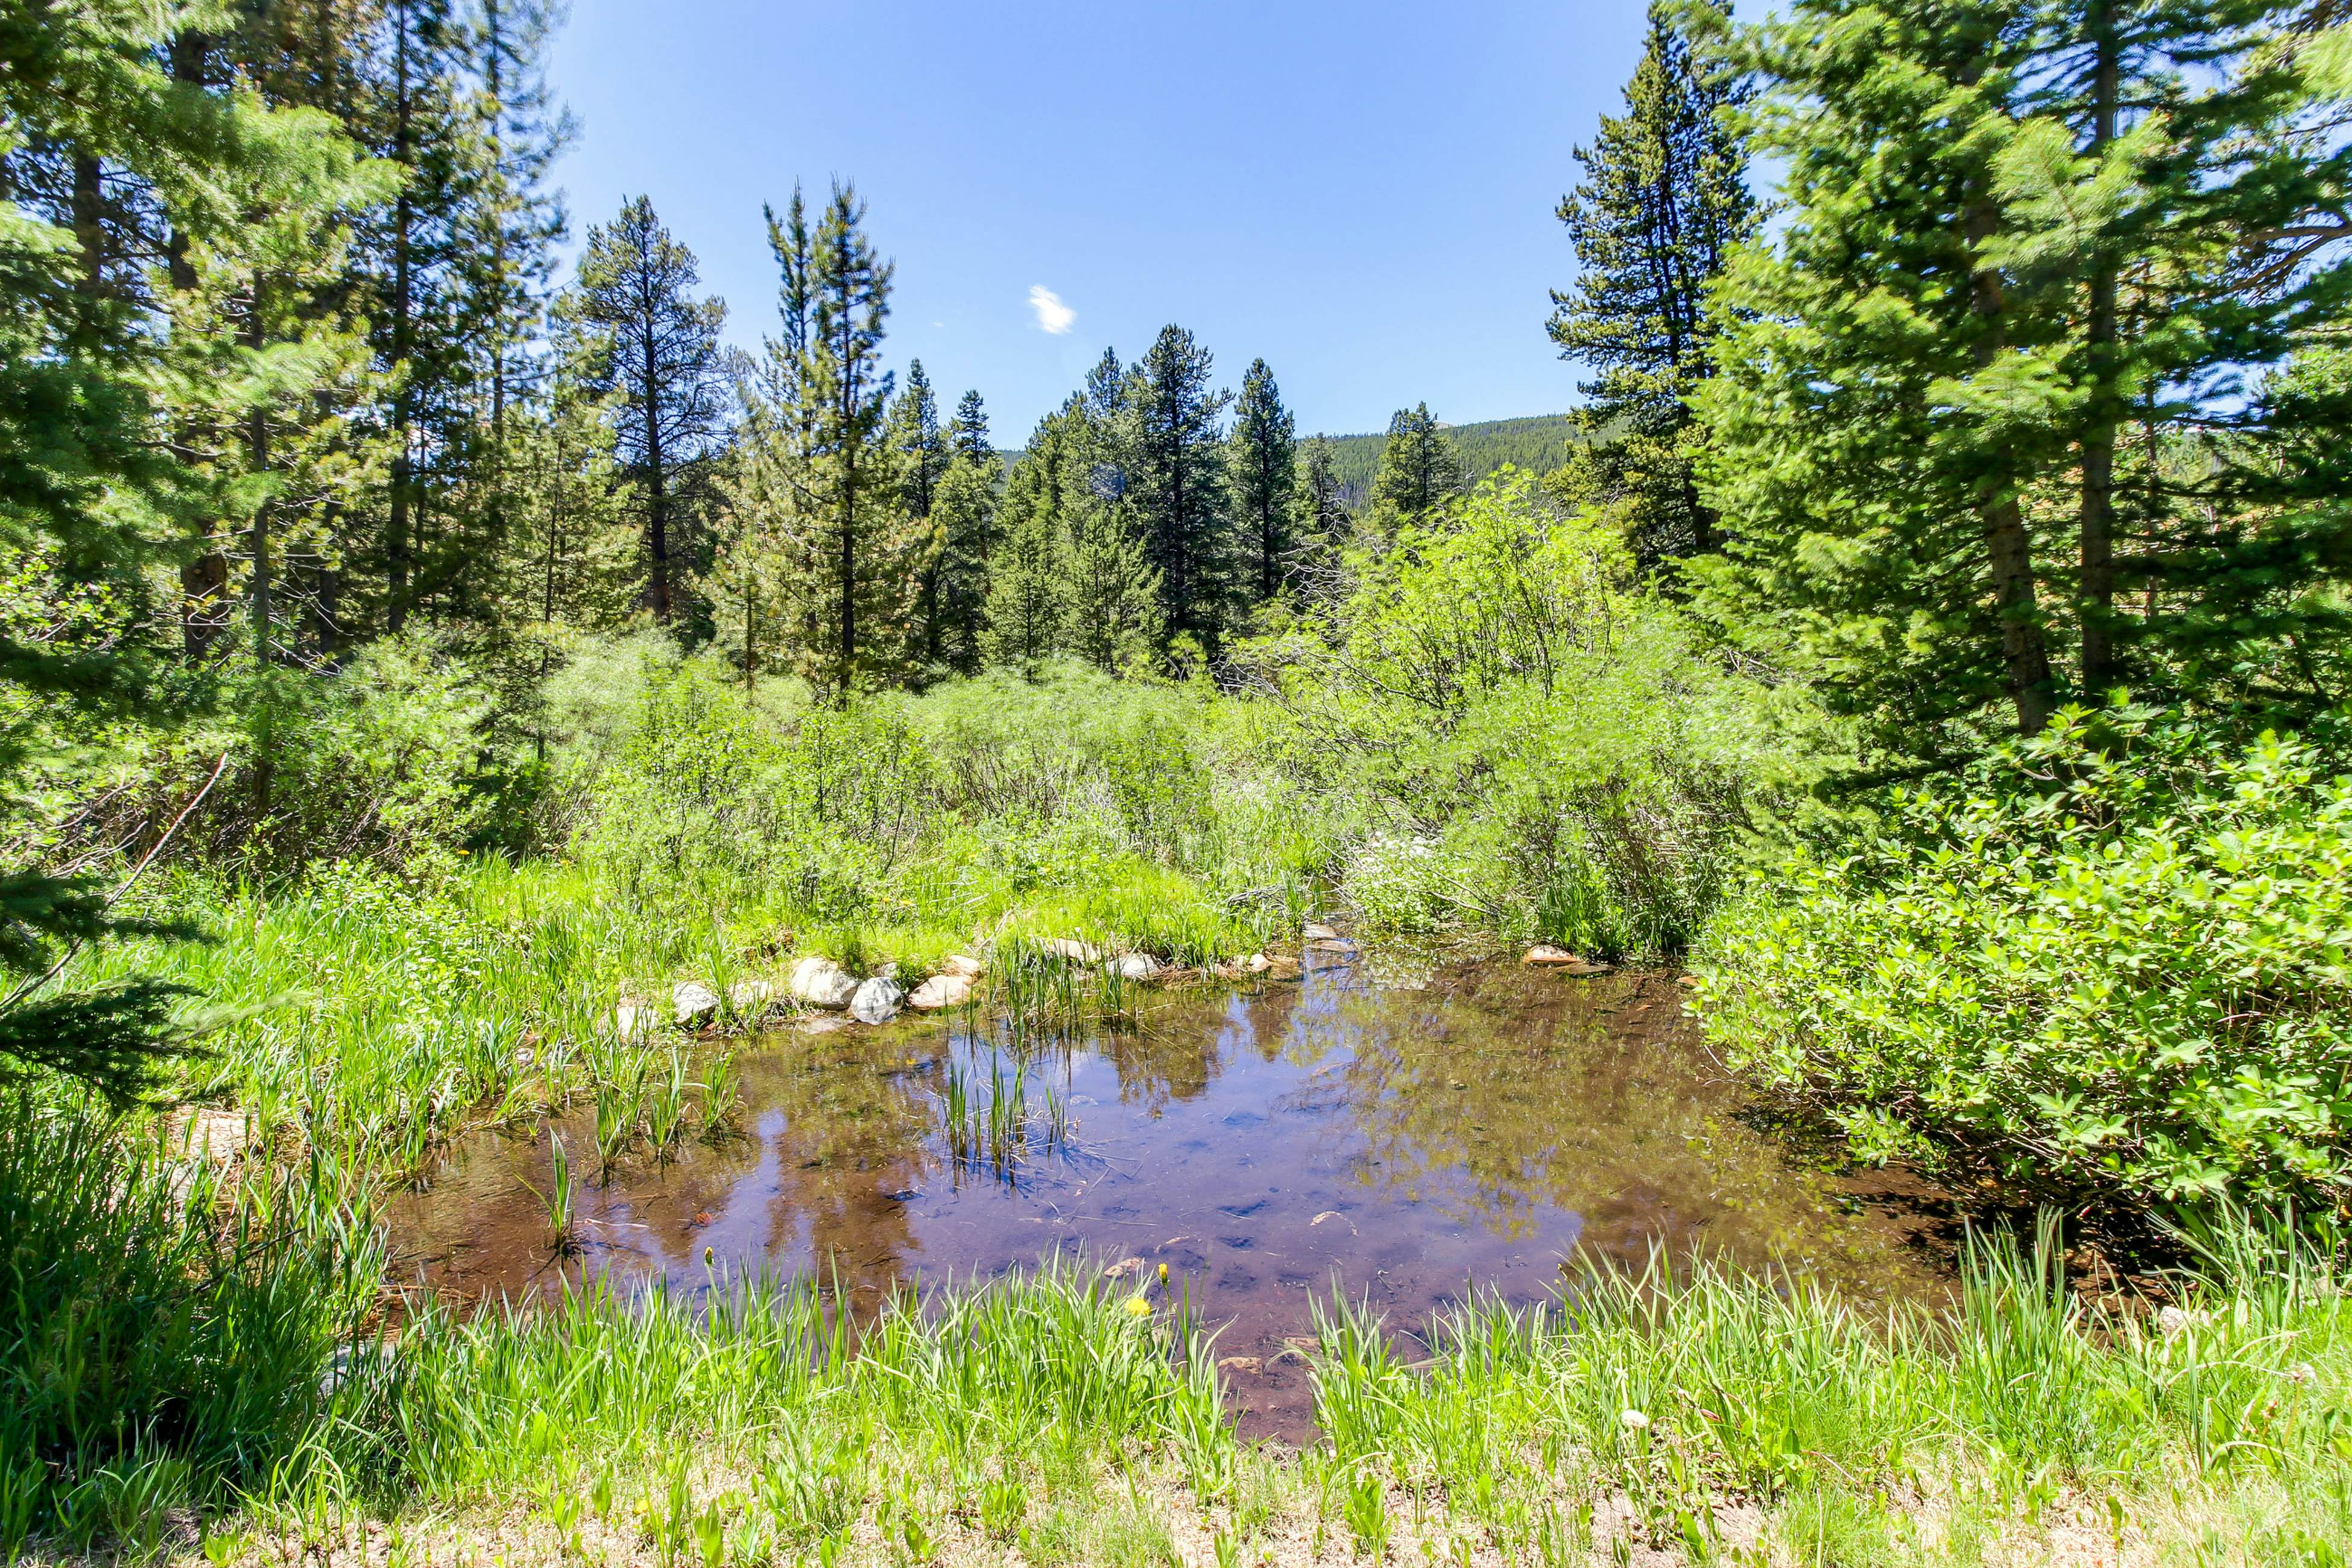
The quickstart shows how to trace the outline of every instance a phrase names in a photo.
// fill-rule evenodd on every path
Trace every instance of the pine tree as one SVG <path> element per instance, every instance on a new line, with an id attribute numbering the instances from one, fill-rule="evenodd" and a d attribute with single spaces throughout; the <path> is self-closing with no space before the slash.
<path id="1" fill-rule="evenodd" d="M 940 425 L 936 399 L 919 359 L 910 362 L 905 387 L 889 405 L 885 441 L 899 469 L 899 508 L 910 518 L 929 518 L 932 508 L 934 491 L 951 455 L 947 437 Z"/>
<path id="2" fill-rule="evenodd" d="M 1570 491 L 1621 509 L 1638 558 L 1647 563 L 1715 547 L 1715 519 L 1701 499 L 1683 444 L 1690 424 L 1689 394 L 1709 372 L 1706 292 L 1734 247 L 1753 233 L 1759 210 L 1746 185 L 1747 153 L 1734 117 L 1751 94 L 1736 69 L 1694 50 L 1679 0 L 1652 0 L 1644 54 L 1624 92 L 1625 113 L 1603 117 L 1594 143 L 1573 150 L 1585 179 L 1558 205 L 1581 268 L 1575 289 L 1555 292 L 1550 331 L 1565 357 L 1598 373 L 1580 387 L 1589 401 L 1576 416 L 1586 436 L 1568 467 Z M 1725 0 L 1698 0 L 1717 27 L 1729 12 Z"/>
<path id="3" fill-rule="evenodd" d="M 996 457 L 991 443 L 988 420 L 982 395 L 974 388 L 962 395 L 950 426 L 949 438 L 953 456 L 975 461 L 984 461 Z"/>
<path id="4" fill-rule="evenodd" d="M 883 442 L 898 469 L 897 510 L 909 527 L 909 569 L 915 584 L 907 664 L 916 670 L 938 668 L 943 659 L 940 575 L 948 547 L 943 521 L 933 519 L 935 493 L 950 458 L 950 446 L 940 422 L 936 399 L 919 360 L 910 362 L 906 386 L 890 406 Z"/>
<path id="5" fill-rule="evenodd" d="M 1702 605 L 1732 633 L 1806 670 L 1897 755 L 1937 760 L 1985 743 L 1997 703 L 2018 731 L 2038 731 L 2060 702 L 2124 678 L 2141 694 L 2247 702 L 2292 714 L 2326 706 L 2329 679 L 2298 655 L 2337 636 L 2335 579 L 2347 547 L 2340 391 L 2304 398 L 2344 321 L 2352 281 L 2342 253 L 2307 246 L 2337 224 L 2348 154 L 2317 134 L 2292 60 L 2268 47 L 2262 9 L 2224 4 L 2030 6 L 2018 0 L 1948 0 L 1927 9 L 1807 2 L 1745 41 L 1770 79 L 1759 146 L 1785 159 L 1792 220 L 1769 246 L 1739 252 L 1727 275 L 1718 374 L 1697 400 L 1710 435 L 1699 479 L 1728 532 L 1727 561 L 1697 573 Z"/>
<path id="6" fill-rule="evenodd" d="M 982 650 L 989 664 L 1015 668 L 1026 678 L 1034 679 L 1043 664 L 1061 648 L 1065 623 L 1067 544 L 1051 510 L 1033 505 L 1016 507 L 1009 495 L 1005 512 L 1009 521 L 991 563 Z"/>
<path id="7" fill-rule="evenodd" d="M 1295 419 L 1281 402 L 1278 389 L 1265 361 L 1255 359 L 1245 374 L 1229 440 L 1232 511 L 1243 557 L 1243 574 L 1248 595 L 1260 604 L 1275 597 L 1289 576 L 1294 563 L 1297 453 Z"/>
<path id="8" fill-rule="evenodd" d="M 770 241 L 780 266 L 782 336 L 770 344 L 770 381 L 786 405 L 777 435 L 788 447 L 784 468 L 793 501 L 789 529 L 802 671 L 828 700 L 845 701 L 851 690 L 904 674 L 917 545 L 900 505 L 899 475 L 883 435 L 894 380 L 879 364 L 893 268 L 879 258 L 864 228 L 865 209 L 852 187 L 835 184 L 823 216 L 812 226 L 798 189 L 782 220 L 770 215 Z"/>
<path id="9" fill-rule="evenodd" d="M 1112 426 L 1122 434 L 1124 492 L 1131 501 L 1147 563 L 1159 576 L 1165 635 L 1192 637 L 1213 658 L 1223 632 L 1223 610 L 1231 593 L 1234 554 L 1220 419 L 1230 397 L 1209 387 L 1212 358 L 1182 328 L 1170 324 L 1125 379 L 1122 416 Z"/>
<path id="10" fill-rule="evenodd" d="M 997 544 L 997 494 L 1003 464 L 992 451 L 978 457 L 959 451 L 942 474 L 934 496 L 931 517 L 939 544 L 933 658 L 946 671 L 961 676 L 976 673 L 982 662 L 991 584 L 991 562 Z"/>
<path id="11" fill-rule="evenodd" d="M 1457 451 L 1423 403 L 1412 409 L 1400 409 L 1391 418 L 1369 499 L 1368 510 L 1372 525 L 1383 538 L 1391 538 L 1403 527 L 1421 522 L 1431 511 L 1466 491 L 1466 477 Z"/>
<path id="12" fill-rule="evenodd" d="M 647 197 L 626 201 L 614 223 L 591 227 L 568 308 L 587 345 L 586 372 L 593 389 L 619 393 L 620 451 L 641 493 L 646 568 L 645 603 L 657 622 L 672 625 L 683 616 L 686 510 L 679 504 L 682 477 L 710 449 L 726 412 L 717 336 L 726 313 L 723 300 L 694 298 L 699 274 L 692 253 L 662 226 Z"/>
<path id="13" fill-rule="evenodd" d="M 1131 526 L 1128 506 L 1097 499 L 1099 504 L 1087 508 L 1062 563 L 1062 596 L 1066 616 L 1063 642 L 1067 650 L 1108 675 L 1134 677 L 1151 666 L 1164 639 L 1160 605 L 1160 585 Z"/>
<path id="14" fill-rule="evenodd" d="M 1303 550 L 1328 554 L 1341 549 L 1352 531 L 1353 520 L 1328 437 L 1318 435 L 1305 442 L 1298 459 L 1295 493 L 1297 510 L 1295 531 Z"/>
<path id="15" fill-rule="evenodd" d="M 775 459 L 787 448 L 761 431 L 754 417 L 723 465 L 716 485 L 711 565 L 703 575 L 702 594 L 712 609 L 715 641 L 742 673 L 747 691 L 754 690 L 764 661 L 773 658 L 790 632 L 791 603 L 784 573 L 790 558 L 779 529 L 790 510 L 789 480 Z"/>
<path id="16" fill-rule="evenodd" d="M 40 584 L 0 616 L 0 680 L 7 689 L 0 737 L 0 778 L 16 792 L 126 712 L 162 727 L 175 718 L 158 683 L 155 589 L 202 516 L 245 516 L 264 531 L 280 502 L 268 438 L 348 361 L 341 348 L 323 345 L 290 291 L 333 267 L 332 240 L 352 207 L 389 195 L 388 181 L 324 118 L 289 114 L 173 65 L 174 11 L 142 7 L 71 6 L 47 9 L 0 32 L 0 170 L 10 201 L 0 252 L 10 285 L 0 292 L 0 549 L 14 581 Z M 130 928 L 92 880 L 20 867 L 0 877 L 0 963 L 20 977 L 0 1004 L 0 1079 L 62 1070 L 123 1101 L 140 1092 L 155 1060 L 184 1040 L 169 1019 L 181 988 L 135 978 L 81 991 L 52 989 L 72 952 Z M 192 407 L 223 415 L 226 402 L 260 422 L 261 459 L 233 472 L 158 433 L 189 431 Z M 267 573 L 250 592 L 258 645 L 269 647 Z"/>

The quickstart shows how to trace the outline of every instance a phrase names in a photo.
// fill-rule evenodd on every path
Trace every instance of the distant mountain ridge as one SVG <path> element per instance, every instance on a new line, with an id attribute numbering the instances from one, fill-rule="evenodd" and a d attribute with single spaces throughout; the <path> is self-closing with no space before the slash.
<path id="1" fill-rule="evenodd" d="M 1474 482 L 1508 463 L 1542 474 L 1564 465 L 1577 438 L 1569 416 L 1564 413 L 1499 419 L 1442 427 L 1459 451 Z M 1329 437 L 1336 468 L 1352 504 L 1360 504 L 1369 492 L 1386 437 L 1384 432 Z"/>

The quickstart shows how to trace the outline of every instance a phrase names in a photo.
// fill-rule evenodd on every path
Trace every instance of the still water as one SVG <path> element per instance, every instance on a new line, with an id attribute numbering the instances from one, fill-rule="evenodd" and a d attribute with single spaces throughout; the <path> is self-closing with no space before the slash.
<path id="1" fill-rule="evenodd" d="M 596 1184 L 593 1117 L 557 1123 L 582 1180 L 578 1255 L 551 1258 L 540 1191 L 550 1187 L 548 1137 L 488 1135 L 457 1149 L 427 1191 L 402 1199 L 393 1216 L 397 1274 L 458 1298 L 522 1297 L 587 1275 L 705 1289 L 713 1278 L 815 1271 L 861 1296 L 1031 1265 L 1055 1252 L 1139 1279 L 1163 1264 L 1211 1326 L 1248 1429 L 1298 1436 L 1308 1416 L 1307 1382 L 1295 1343 L 1311 1333 L 1310 1300 L 1336 1289 L 1370 1303 L 1408 1335 L 1472 1291 L 1524 1303 L 1545 1299 L 1585 1260 L 1643 1261 L 1655 1247 L 1756 1269 L 1814 1274 L 1868 1298 L 1939 1290 L 1933 1196 L 1894 1178 L 1839 1178 L 1811 1167 L 1746 1114 L 1751 1100 L 1704 1052 L 1674 975 L 1629 972 L 1580 979 L 1507 964 L 1439 964 L 1390 973 L 1339 951 L 1314 954 L 1301 982 L 1149 992 L 1135 1019 L 1022 1050 L 936 1017 L 814 1035 L 788 1030 L 743 1045 L 732 1133 L 688 1140 L 665 1163 L 638 1154 Z M 1010 1115 L 1012 1075 L 1025 1058 L 1020 1118 Z M 1002 1083 L 1008 1103 L 991 1131 L 986 1109 Z"/>

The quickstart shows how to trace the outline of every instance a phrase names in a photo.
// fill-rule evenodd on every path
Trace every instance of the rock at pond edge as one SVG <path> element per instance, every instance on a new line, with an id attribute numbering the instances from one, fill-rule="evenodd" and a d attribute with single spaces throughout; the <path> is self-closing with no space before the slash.
<path id="1" fill-rule="evenodd" d="M 714 1019 L 721 1003 L 716 992 L 699 981 L 685 981 L 677 984 L 673 990 L 673 1014 L 675 1022 L 682 1027 L 698 1027 Z"/>
<path id="2" fill-rule="evenodd" d="M 856 986 L 848 1007 L 851 1017 L 868 1025 L 887 1024 L 896 1017 L 906 994 L 894 980 L 882 976 L 876 976 Z"/>
<path id="3" fill-rule="evenodd" d="M 952 973 L 934 974 L 923 981 L 907 999 L 907 1005 L 920 1011 L 934 1011 L 961 1005 L 970 998 L 972 982 L 969 976 Z"/>
<path id="4" fill-rule="evenodd" d="M 858 990 L 858 982 L 830 959 L 815 955 L 803 959 L 796 966 L 789 984 L 790 994 L 808 1005 L 835 1011 L 848 1006 Z"/>

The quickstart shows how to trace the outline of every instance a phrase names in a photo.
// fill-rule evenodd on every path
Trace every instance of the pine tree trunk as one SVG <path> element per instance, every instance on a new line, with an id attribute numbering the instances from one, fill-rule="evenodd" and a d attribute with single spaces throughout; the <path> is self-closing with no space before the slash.
<path id="1" fill-rule="evenodd" d="M 184 655 L 192 663 L 207 657 L 219 630 L 213 620 L 217 603 L 228 585 L 228 564 L 211 525 L 207 523 L 200 554 L 179 567 L 183 600 L 181 612 Z M 208 36 L 185 29 L 175 36 L 170 47 L 170 69 L 174 83 L 200 89 L 205 85 L 205 68 L 211 45 Z M 168 284 L 184 304 L 194 292 L 199 282 L 189 255 L 188 235 L 175 224 L 165 240 Z M 184 460 L 194 461 L 194 432 L 184 425 L 173 437 Z"/>
<path id="2" fill-rule="evenodd" d="M 406 377 L 411 349 L 412 312 L 411 274 L 414 209 L 407 185 L 404 183 L 394 207 L 392 362 L 394 374 L 402 377 L 392 405 L 393 447 L 385 551 L 387 580 L 386 628 L 394 635 L 402 630 L 407 614 L 411 560 L 410 522 L 413 405 Z M 409 16 L 404 4 L 396 15 L 394 161 L 404 174 L 414 168 L 412 106 L 409 80 Z"/>
<path id="3" fill-rule="evenodd" d="M 644 300 L 638 321 L 644 361 L 641 397 L 646 424 L 648 500 L 646 542 L 648 559 L 647 603 L 657 624 L 670 626 L 673 616 L 666 458 L 662 440 L 663 388 L 660 374 L 655 304 Z"/>
<path id="4" fill-rule="evenodd" d="M 2081 689 L 2086 700 L 2103 700 L 2116 674 L 2112 639 L 2114 585 L 2113 546 L 2113 471 L 2116 432 L 2121 417 L 2113 399 L 2114 353 L 2117 331 L 2117 277 L 2114 261 L 2102 246 L 2093 261 L 2086 348 L 2091 387 L 2090 421 L 2082 442 L 2082 489 L 2079 517 L 2080 553 Z M 2090 16 L 2095 50 L 2091 154 L 2095 160 L 2114 140 L 2116 127 L 2120 47 L 2116 33 L 2113 0 L 2096 0 Z"/>
<path id="5" fill-rule="evenodd" d="M 856 613 L 856 457 L 854 446 L 842 453 L 842 518 L 838 567 L 840 574 L 839 629 L 840 642 L 840 665 L 837 700 L 845 707 L 856 665 L 857 629 Z M 845 431 L 852 424 L 846 416 L 843 423 Z"/>
<path id="6" fill-rule="evenodd" d="M 271 647 L 270 503 L 266 492 L 257 504 L 250 527 L 251 578 L 251 607 L 256 666 L 265 667 L 270 662 Z M 257 476 L 268 474 L 271 462 L 267 407 L 257 405 L 248 415 L 247 435 L 250 469 Z M 257 279 L 253 287 L 247 343 L 258 353 L 266 345 L 265 301 L 262 283 Z"/>
<path id="7" fill-rule="evenodd" d="M 2032 735 L 2045 728 L 2054 710 L 2051 696 L 2051 670 L 2038 606 L 2029 537 L 2019 500 L 1998 475 L 1989 476 L 1994 489 L 1978 506 L 2000 629 L 2004 674 L 2021 734 Z M 1973 275 L 1971 309 L 1985 325 L 1973 356 L 1979 371 L 1991 366 L 2001 348 L 2002 289 L 1997 271 L 1979 264 Z M 1971 202 L 1965 222 L 1971 248 L 1981 245 L 1998 228 L 1999 214 L 1989 197 Z"/>

